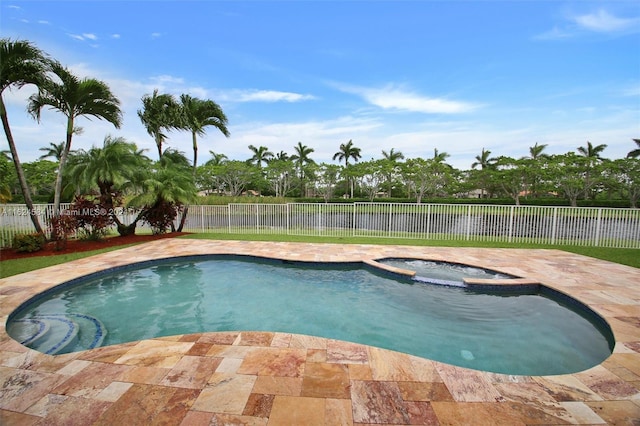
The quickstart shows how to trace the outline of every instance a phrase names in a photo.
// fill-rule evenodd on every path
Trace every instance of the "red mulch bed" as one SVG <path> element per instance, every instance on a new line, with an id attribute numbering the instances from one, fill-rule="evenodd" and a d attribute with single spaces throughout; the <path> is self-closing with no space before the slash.
<path id="1" fill-rule="evenodd" d="M 19 259 L 40 256 L 47 256 L 65 254 L 88 251 L 136 243 L 146 242 L 166 238 L 171 238 L 189 234 L 184 232 L 175 232 L 171 233 L 158 235 L 139 235 L 110 237 L 102 241 L 92 241 L 68 240 L 65 250 L 55 250 L 54 243 L 48 243 L 44 249 L 33 253 L 16 253 L 13 249 L 9 248 L 0 249 L 0 260 L 6 260 Z"/>

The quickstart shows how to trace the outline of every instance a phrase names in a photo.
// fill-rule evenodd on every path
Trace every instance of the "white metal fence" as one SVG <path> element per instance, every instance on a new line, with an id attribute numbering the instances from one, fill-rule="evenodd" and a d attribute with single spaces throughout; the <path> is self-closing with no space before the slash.
<path id="1" fill-rule="evenodd" d="M 640 248 L 640 209 L 488 205 L 362 203 L 346 204 L 318 204 L 293 203 L 289 204 L 231 204 L 223 206 L 211 205 L 190 205 L 184 231 L 193 232 L 211 232 L 235 234 L 278 234 L 320 236 L 345 236 L 448 240 L 486 241 L 542 244 L 557 244 L 625 248 Z M 33 232 L 34 228 L 25 205 L 0 205 L 0 246 L 9 246 L 14 234 Z M 36 205 L 35 212 L 45 228 L 53 210 L 51 205 Z M 124 209 L 117 213 L 121 221 L 126 224 L 132 222 L 137 212 Z M 149 230 L 142 223 L 138 227 Z"/>

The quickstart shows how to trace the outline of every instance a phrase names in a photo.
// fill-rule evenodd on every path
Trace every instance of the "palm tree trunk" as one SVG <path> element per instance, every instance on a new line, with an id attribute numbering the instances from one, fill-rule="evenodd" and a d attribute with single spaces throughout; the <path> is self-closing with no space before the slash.
<path id="1" fill-rule="evenodd" d="M 58 171 L 56 178 L 55 186 L 54 201 L 54 215 L 58 216 L 60 213 L 60 204 L 62 188 L 62 179 L 63 171 L 67 161 L 72 141 L 73 129 L 74 122 L 73 117 L 69 117 L 68 122 L 67 128 L 66 143 L 59 162 Z"/>
<path id="2" fill-rule="evenodd" d="M 5 132 L 12 156 L 19 182 L 26 205 L 29 211 L 29 215 L 37 233 L 44 234 L 42 227 L 35 212 L 31 195 L 21 163 L 19 159 L 15 142 L 12 136 L 4 103 L 0 96 L 0 114 L 3 126 Z"/>
<path id="3" fill-rule="evenodd" d="M 197 137 L 195 132 L 192 132 L 193 152 L 194 152 L 193 163 L 193 178 L 195 183 L 196 178 L 197 164 L 197 153 L 198 149 L 197 144 Z M 185 224 L 188 213 L 188 207 L 186 204 L 182 213 L 180 222 L 178 227 L 177 232 L 182 232 L 183 228 Z"/>

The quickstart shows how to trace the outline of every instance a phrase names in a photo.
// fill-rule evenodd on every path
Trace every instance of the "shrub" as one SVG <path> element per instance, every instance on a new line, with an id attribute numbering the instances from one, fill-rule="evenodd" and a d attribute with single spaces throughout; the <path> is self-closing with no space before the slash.
<path id="1" fill-rule="evenodd" d="M 55 250 L 62 250 L 66 248 L 67 241 L 70 235 L 72 235 L 76 230 L 78 225 L 75 217 L 67 214 L 62 215 L 51 218 L 49 223 L 51 239 L 55 245 Z"/>
<path id="2" fill-rule="evenodd" d="M 158 200 L 153 206 L 144 211 L 141 215 L 141 220 L 149 225 L 152 229 L 152 233 L 155 235 L 164 233 L 172 227 L 173 223 L 176 218 L 178 213 L 183 208 L 174 203 L 162 200 Z"/>
<path id="3" fill-rule="evenodd" d="M 29 234 L 18 234 L 14 236 L 12 244 L 12 248 L 19 252 L 35 252 L 43 249 L 46 243 L 46 239 L 44 235 L 39 233 L 33 233 Z"/>
<path id="4" fill-rule="evenodd" d="M 83 196 L 77 196 L 67 211 L 62 214 L 71 216 L 75 219 L 80 238 L 85 240 L 98 241 L 102 240 L 106 235 L 109 227 L 115 223 L 109 209 L 105 208 L 101 203 L 87 198 Z"/>

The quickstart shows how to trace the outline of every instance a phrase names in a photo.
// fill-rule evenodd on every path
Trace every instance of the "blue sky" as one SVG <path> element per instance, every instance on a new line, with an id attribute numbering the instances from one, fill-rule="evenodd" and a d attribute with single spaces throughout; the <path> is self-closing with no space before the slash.
<path id="1" fill-rule="evenodd" d="M 137 117 L 141 97 L 156 89 L 177 95 L 185 93 L 219 102 L 228 117 L 231 137 L 227 139 L 212 127 L 200 141 L 200 164 L 209 158 L 209 149 L 240 160 L 250 158 L 249 144 L 290 153 L 299 141 L 315 150 L 312 159 L 329 162 L 341 143 L 351 140 L 362 149 L 363 160 L 381 157 L 381 151 L 393 148 L 410 157 L 431 157 L 434 149 L 450 153 L 449 164 L 467 170 L 484 147 L 495 155 L 524 156 L 535 143 L 548 144 L 547 154 L 565 153 L 587 143 L 608 144 L 604 157 L 621 158 L 635 146 L 631 139 L 640 137 L 640 3 L 636 1 L 495 1 L 275 1 L 4 1 L 0 6 L 0 37 L 29 40 L 78 75 L 104 80 L 123 104 L 124 120 L 121 130 L 96 120 L 79 119 L 84 132 L 74 138 L 73 149 L 100 145 L 106 134 L 126 137 L 155 157 L 155 146 Z M 3 94 L 22 161 L 34 161 L 40 154 L 38 148 L 64 140 L 65 122 L 61 113 L 45 111 L 39 125 L 26 112 L 26 99 L 34 89 L 28 87 Z M 189 133 L 171 131 L 167 144 L 192 156 Z M 8 148 L 3 136 L 0 149 Z"/>

